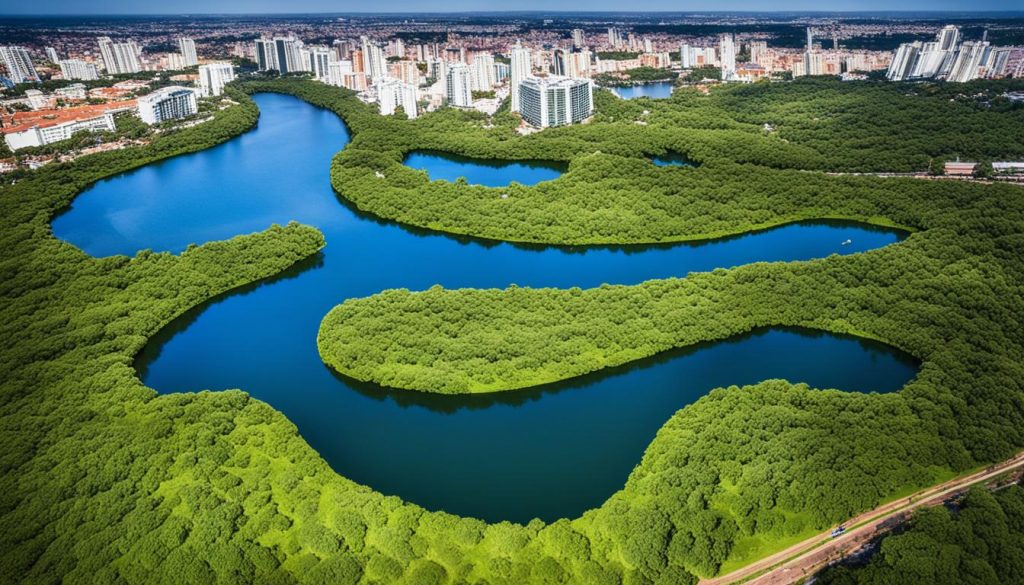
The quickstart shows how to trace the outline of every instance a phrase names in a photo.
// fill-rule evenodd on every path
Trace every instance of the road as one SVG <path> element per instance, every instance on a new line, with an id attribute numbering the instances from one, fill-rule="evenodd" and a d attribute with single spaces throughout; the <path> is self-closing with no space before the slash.
<path id="1" fill-rule="evenodd" d="M 807 577 L 832 561 L 854 552 L 901 521 L 910 512 L 922 506 L 938 505 L 973 485 L 986 482 L 1007 472 L 1024 470 L 1024 452 L 1003 462 L 966 476 L 956 478 L 870 510 L 844 523 L 848 528 L 845 534 L 831 539 L 830 530 L 814 536 L 770 556 L 725 575 L 701 580 L 699 585 L 725 585 L 743 582 L 752 585 L 786 585 Z"/>

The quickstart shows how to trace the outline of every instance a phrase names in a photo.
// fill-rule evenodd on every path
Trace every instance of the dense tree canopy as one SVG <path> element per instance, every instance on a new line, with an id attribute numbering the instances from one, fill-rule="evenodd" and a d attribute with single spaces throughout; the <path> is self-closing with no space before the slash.
<path id="1" fill-rule="evenodd" d="M 879 551 L 866 565 L 858 567 L 842 566 L 824 571 L 817 582 L 826 585 L 886 585 L 894 583 L 910 585 L 999 585 L 1024 582 L 1024 488 L 1012 486 L 993 495 L 979 488 L 971 489 L 955 511 L 942 507 L 921 510 L 915 515 L 907 532 L 883 538 Z"/>
<path id="2" fill-rule="evenodd" d="M 364 377 L 387 376 L 413 387 L 436 375 L 437 389 L 528 384 L 603 367 L 702 339 L 716 339 L 765 324 L 796 324 L 878 338 L 922 359 L 920 375 L 899 393 L 881 395 L 820 391 L 778 380 L 714 391 L 667 421 L 624 486 L 601 507 L 556 523 L 494 524 L 424 510 L 335 474 L 280 413 L 238 391 L 159 395 L 139 382 L 132 360 L 149 338 L 180 314 L 223 293 L 278 273 L 325 245 L 318 231 L 296 224 L 191 248 L 179 255 L 141 251 L 133 257 L 93 258 L 53 237 L 48 222 L 84 188 L 101 178 L 226 140 L 252 127 L 259 112 L 239 89 L 227 90 L 237 105 L 216 112 L 212 121 L 159 137 L 147 146 L 47 166 L 0 188 L 0 534 L 0 574 L 5 582 L 432 583 L 686 583 L 716 571 L 756 539 L 776 539 L 832 524 L 895 494 L 981 462 L 995 461 L 1024 446 L 1024 353 L 1023 200 L 1013 187 L 828 176 L 819 170 L 897 170 L 925 166 L 933 156 L 1021 156 L 1020 110 L 983 107 L 942 85 L 843 85 L 824 81 L 679 92 L 665 102 L 617 100 L 599 93 L 599 116 L 590 124 L 518 137 L 511 114 L 485 116 L 448 109 L 409 121 L 378 115 L 347 92 L 300 79 L 266 79 L 244 89 L 285 91 L 340 113 L 355 137 L 332 165 L 332 180 L 341 195 L 380 216 L 447 231 L 518 240 L 632 242 L 703 238 L 810 217 L 847 217 L 916 229 L 905 242 L 865 254 L 789 264 L 762 264 L 634 286 L 584 290 L 394 291 L 344 305 L 325 322 L 326 335 L 357 322 L 368 328 L 350 341 L 365 347 Z M 400 163 L 406 152 L 430 148 L 492 158 L 545 158 L 571 162 L 568 174 L 546 185 L 499 190 L 434 182 Z M 645 157 L 672 150 L 702 163 L 698 168 L 655 168 Z M 927 112 L 932 125 L 912 128 L 913 112 Z M 547 343 L 558 364 L 524 343 Z M 389 372 L 397 363 L 417 366 L 411 375 Z M 461 330 L 480 347 L 459 347 Z M 503 191 L 513 206 L 493 208 Z M 974 93 L 1009 87 L 977 84 Z"/>

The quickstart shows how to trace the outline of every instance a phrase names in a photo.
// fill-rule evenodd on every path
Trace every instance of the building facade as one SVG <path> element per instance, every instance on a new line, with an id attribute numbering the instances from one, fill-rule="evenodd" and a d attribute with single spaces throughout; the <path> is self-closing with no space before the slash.
<path id="1" fill-rule="evenodd" d="M 108 112 L 96 117 L 65 122 L 48 126 L 38 125 L 23 131 L 5 133 L 4 137 L 5 141 L 12 151 L 27 147 L 41 146 L 70 138 L 77 132 L 86 131 L 115 131 L 115 126 L 113 115 Z"/>
<path id="2" fill-rule="evenodd" d="M 136 73 L 141 71 L 139 57 L 141 50 L 133 39 L 122 43 L 115 43 L 108 37 L 99 37 L 98 44 L 105 69 L 108 74 L 117 74 Z"/>
<path id="3" fill-rule="evenodd" d="M 195 43 L 193 39 L 184 37 L 179 39 L 179 46 L 183 61 L 184 66 L 186 67 L 198 65 L 198 58 Z"/>
<path id="4" fill-rule="evenodd" d="M 590 117 L 593 112 L 593 101 L 592 86 L 589 80 L 560 77 L 529 77 L 520 86 L 520 113 L 527 123 L 538 128 L 543 128 L 578 123 Z"/>
<path id="5" fill-rule="evenodd" d="M 531 55 L 529 49 L 524 47 L 517 41 L 516 45 L 511 49 L 510 56 L 510 79 L 511 111 L 516 112 L 520 112 L 520 94 L 519 89 L 522 82 L 530 76 L 532 71 Z"/>
<path id="6" fill-rule="evenodd" d="M 472 75 L 469 67 L 461 63 L 453 63 L 448 65 L 446 75 L 446 92 L 448 105 L 455 107 L 472 107 Z"/>
<path id="7" fill-rule="evenodd" d="M 234 68 L 230 63 L 212 63 L 199 66 L 199 77 L 198 81 L 201 95 L 206 97 L 222 95 L 224 86 L 235 79 Z"/>
<path id="8" fill-rule="evenodd" d="M 0 59 L 5 64 L 9 77 L 14 83 L 37 82 L 40 80 L 27 49 L 19 46 L 4 46 L 0 48 Z"/>
<path id="9" fill-rule="evenodd" d="M 138 99 L 138 106 L 140 118 L 147 124 L 151 125 L 196 114 L 198 110 L 196 92 L 188 88 L 177 86 L 173 86 L 159 89 Z"/>

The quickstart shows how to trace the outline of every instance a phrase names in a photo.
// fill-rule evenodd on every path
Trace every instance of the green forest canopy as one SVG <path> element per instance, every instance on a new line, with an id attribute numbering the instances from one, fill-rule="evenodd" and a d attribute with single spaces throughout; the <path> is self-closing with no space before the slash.
<path id="1" fill-rule="evenodd" d="M 48 223 L 79 191 L 100 178 L 229 139 L 255 124 L 257 107 L 235 88 L 228 93 L 239 105 L 217 112 L 214 121 L 161 137 L 141 149 L 103 153 L 35 171 L 18 183 L 0 185 L 0 348 L 0 430 L 0 574 L 25 582 L 416 583 L 686 583 L 715 572 L 741 543 L 828 526 L 899 492 L 931 483 L 937 476 L 1005 457 L 1024 446 L 1022 411 L 1024 201 L 1012 187 L 828 176 L 816 170 L 894 170 L 923 167 L 934 156 L 1020 157 L 1020 110 L 985 109 L 953 92 L 1000 91 L 1010 86 L 844 85 L 822 81 L 725 89 L 707 96 L 685 91 L 664 102 L 598 97 L 601 113 L 592 124 L 516 137 L 509 114 L 499 114 L 491 131 L 477 115 L 445 110 L 410 121 L 379 117 L 347 92 L 298 79 L 245 87 L 291 93 L 342 114 L 355 138 L 332 164 L 332 180 L 342 194 L 378 215 L 449 231 L 536 241 L 652 241 L 714 236 L 794 220 L 807 205 L 820 217 L 852 217 L 917 229 L 905 242 L 865 254 L 789 264 L 763 264 L 629 287 L 567 290 L 393 292 L 352 303 L 369 324 L 377 305 L 418 303 L 446 309 L 463 295 L 479 295 L 483 317 L 502 315 L 492 301 L 522 294 L 507 310 L 510 320 L 536 310 L 540 336 L 559 332 L 547 315 L 560 305 L 577 312 L 578 327 L 560 346 L 570 353 L 591 342 L 600 319 L 621 320 L 616 343 L 637 339 L 628 311 L 689 323 L 689 331 L 652 331 L 641 350 L 690 338 L 716 338 L 754 323 L 802 324 L 882 339 L 923 359 L 921 373 L 902 392 L 882 395 L 817 391 L 778 380 L 714 391 L 667 421 L 620 492 L 581 518 L 523 525 L 484 522 L 421 509 L 334 474 L 280 413 L 238 391 L 158 395 L 139 382 L 131 360 L 149 338 L 180 314 L 225 291 L 271 276 L 325 245 L 318 231 L 295 224 L 192 248 L 180 255 L 151 253 L 96 259 L 53 237 Z M 516 213 L 536 214 L 527 221 L 492 215 L 484 203 L 495 191 L 434 182 L 400 164 L 405 151 L 431 147 L 466 154 L 571 160 L 570 172 L 554 183 L 567 194 L 560 208 L 545 187 L 515 187 Z M 594 186 L 595 194 L 635 179 L 653 194 L 608 202 L 607 217 L 587 213 L 586 177 L 620 177 Z M 695 169 L 654 169 L 643 157 L 677 149 L 703 164 Z M 439 200 L 421 216 L 397 202 L 424 192 Z M 702 211 L 662 211 L 678 195 Z M 702 302 L 723 307 L 723 323 L 706 319 Z M 926 116 L 938 126 L 910 128 L 912 116 Z M 675 314 L 659 300 L 686 299 Z M 759 127 L 770 118 L 779 126 L 767 137 Z M 763 308 L 742 295 L 766 292 Z M 608 221 L 634 212 L 643 221 Z"/>

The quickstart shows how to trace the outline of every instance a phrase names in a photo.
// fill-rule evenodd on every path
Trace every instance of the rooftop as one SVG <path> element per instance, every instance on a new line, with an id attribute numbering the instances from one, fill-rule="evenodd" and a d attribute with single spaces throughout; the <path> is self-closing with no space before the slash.
<path id="1" fill-rule="evenodd" d="M 45 128 L 73 121 L 89 119 L 100 116 L 109 111 L 118 111 L 136 108 L 136 99 L 95 105 L 86 105 L 70 108 L 40 110 L 27 112 L 17 112 L 13 114 L 2 116 L 3 127 L 1 131 L 5 134 L 24 131 L 35 126 Z"/>

